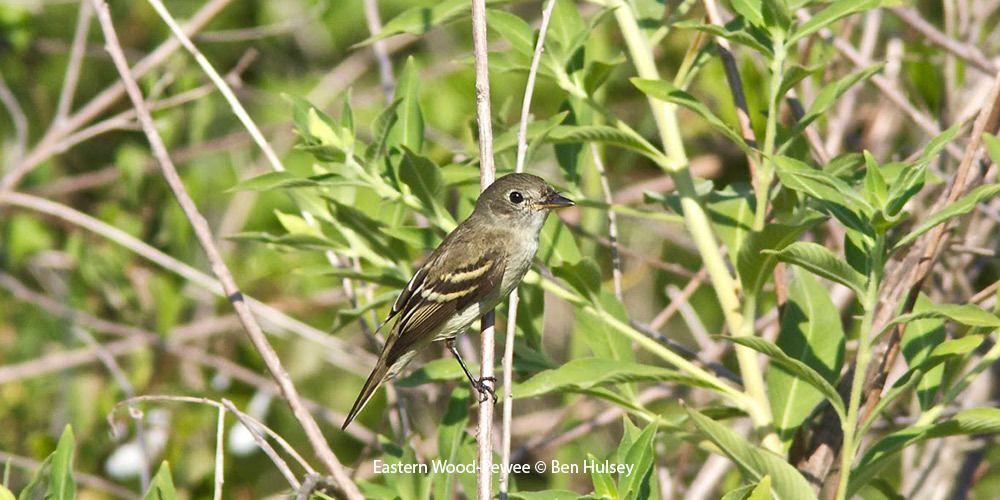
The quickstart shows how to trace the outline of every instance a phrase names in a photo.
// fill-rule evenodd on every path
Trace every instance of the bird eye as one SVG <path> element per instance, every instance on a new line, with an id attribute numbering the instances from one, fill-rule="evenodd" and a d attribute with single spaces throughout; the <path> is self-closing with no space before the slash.
<path id="1" fill-rule="evenodd" d="M 521 203 L 524 199 L 522 194 L 520 192 L 516 191 L 512 191 L 509 195 L 509 199 L 512 203 L 517 204 Z"/>

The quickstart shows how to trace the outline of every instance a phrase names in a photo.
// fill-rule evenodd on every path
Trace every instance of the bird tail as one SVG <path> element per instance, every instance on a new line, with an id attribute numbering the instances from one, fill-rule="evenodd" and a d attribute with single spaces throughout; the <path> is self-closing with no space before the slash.
<path id="1" fill-rule="evenodd" d="M 342 431 L 349 425 L 365 406 L 372 397 L 377 389 L 384 381 L 387 377 L 389 367 L 385 359 L 379 359 L 375 367 L 369 376 L 342 426 Z"/>

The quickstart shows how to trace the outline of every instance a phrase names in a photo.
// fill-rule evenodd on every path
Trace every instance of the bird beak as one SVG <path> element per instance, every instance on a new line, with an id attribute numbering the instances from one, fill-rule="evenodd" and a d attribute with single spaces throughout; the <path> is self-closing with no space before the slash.
<path id="1" fill-rule="evenodd" d="M 556 209 L 568 207 L 576 205 L 573 201 L 555 192 L 551 192 L 548 196 L 541 201 L 537 206 L 544 209 Z"/>

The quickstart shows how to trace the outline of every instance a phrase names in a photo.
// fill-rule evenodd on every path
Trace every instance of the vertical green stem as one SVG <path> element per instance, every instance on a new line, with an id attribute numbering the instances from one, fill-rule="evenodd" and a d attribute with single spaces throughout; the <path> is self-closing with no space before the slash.
<path id="1" fill-rule="evenodd" d="M 870 340 L 873 322 L 878 301 L 878 293 L 881 280 L 885 242 L 883 235 L 876 235 L 876 242 L 872 251 L 873 260 L 871 266 L 871 271 L 864 300 L 865 311 L 858 337 L 858 345 L 846 419 L 842 424 L 843 438 L 841 468 L 837 493 L 837 500 L 845 500 L 850 474 L 859 440 L 857 435 L 859 410 L 866 372 L 871 359 Z"/>
<path id="2" fill-rule="evenodd" d="M 739 297 L 739 284 L 730 273 L 724 261 L 708 218 L 697 198 L 675 112 L 675 105 L 649 98 L 649 103 L 667 158 L 665 169 L 673 178 L 679 195 L 686 226 L 697 246 L 717 295 L 729 329 L 736 335 L 752 334 L 752 318 L 748 329 L 744 325 L 745 319 L 741 311 Z M 752 402 L 747 409 L 757 429 L 768 432 L 763 442 L 767 448 L 777 451 L 781 449 L 780 442 L 773 430 L 773 419 L 764 387 L 763 378 L 755 352 L 742 346 L 736 346 L 736 353 L 746 392 Z M 641 32 L 631 7 L 622 0 L 608 0 L 607 5 L 612 8 L 628 48 L 639 77 L 646 79 L 660 79 L 649 44 Z"/>
<path id="3" fill-rule="evenodd" d="M 753 228 L 758 231 L 764 227 L 769 199 L 770 185 L 773 180 L 774 174 L 773 156 L 775 148 L 777 129 L 777 121 L 779 114 L 781 96 L 779 95 L 783 73 L 783 68 L 787 52 L 784 43 L 784 31 L 776 30 L 772 32 L 774 51 L 770 71 L 769 99 L 768 104 L 769 108 L 766 122 L 763 149 L 759 159 L 755 190 L 756 200 L 756 208 Z"/>

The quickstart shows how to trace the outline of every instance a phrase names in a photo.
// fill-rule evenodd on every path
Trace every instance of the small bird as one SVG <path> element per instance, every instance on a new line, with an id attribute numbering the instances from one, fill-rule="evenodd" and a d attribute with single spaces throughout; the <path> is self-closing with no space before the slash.
<path id="1" fill-rule="evenodd" d="M 492 309 L 518 285 L 530 267 L 537 250 L 540 231 L 550 210 L 574 205 L 573 201 L 560 195 L 540 177 L 522 172 L 502 176 L 482 192 L 471 215 L 450 233 L 419 268 L 395 301 L 383 325 L 396 318 L 377 362 L 341 428 L 346 428 L 363 408 L 383 382 L 397 375 L 418 351 L 435 341 L 445 340 L 447 347 L 457 359 L 474 389 L 481 393 L 485 402 L 487 393 L 496 399 L 491 387 L 471 375 L 454 345 L 455 336 L 463 333 L 472 322 Z"/>

